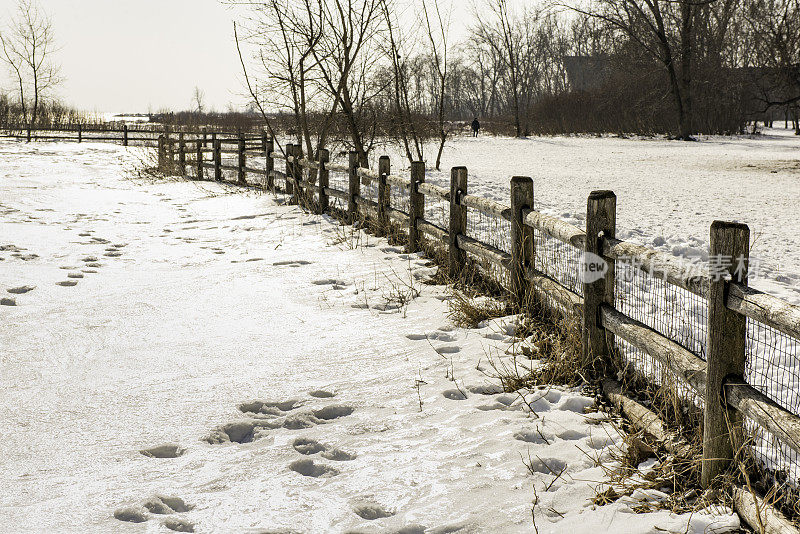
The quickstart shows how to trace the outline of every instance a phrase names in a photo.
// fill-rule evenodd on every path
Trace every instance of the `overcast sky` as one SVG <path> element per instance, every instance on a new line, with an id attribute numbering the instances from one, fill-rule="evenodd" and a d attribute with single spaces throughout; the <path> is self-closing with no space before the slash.
<path id="1" fill-rule="evenodd" d="M 167 108 L 177 110 L 190 109 L 193 90 L 198 85 L 206 94 L 206 105 L 222 111 L 230 105 L 241 107 L 246 104 L 240 66 L 233 38 L 232 22 L 236 13 L 217 0 L 38 0 L 40 5 L 51 17 L 60 49 L 56 56 L 66 80 L 58 89 L 58 97 L 67 103 L 85 111 L 110 112 L 147 112 Z M 447 0 L 454 5 L 452 33 L 455 39 L 463 35 L 473 0 Z M 0 0 L 0 27 L 5 26 L 18 0 Z M 0 66 L 0 77 L 3 89 L 11 89 L 13 84 L 8 71 Z M 399 4 L 408 4 L 403 11 L 407 12 L 412 0 L 399 0 Z"/>
<path id="2" fill-rule="evenodd" d="M 200 86 L 205 91 L 207 104 L 223 111 L 231 103 L 238 106 L 243 103 L 240 72 L 232 34 L 233 13 L 216 0 L 40 0 L 40 5 L 51 16 L 60 50 L 57 57 L 66 80 L 57 92 L 64 101 L 87 111 L 112 112 L 145 112 L 162 108 L 189 109 L 194 86 Z M 17 0 L 0 0 L 0 16 L 4 25 L 15 8 Z M 4 68 L 1 72 L 4 88 L 11 86 L 8 73 Z"/>

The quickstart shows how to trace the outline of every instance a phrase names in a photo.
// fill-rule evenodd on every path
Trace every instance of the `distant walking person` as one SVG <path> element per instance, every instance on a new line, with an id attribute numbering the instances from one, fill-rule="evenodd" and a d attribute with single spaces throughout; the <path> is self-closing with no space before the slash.
<path id="1" fill-rule="evenodd" d="M 472 121 L 471 125 L 472 133 L 473 133 L 473 137 L 477 137 L 480 129 L 480 124 L 477 117 Z"/>

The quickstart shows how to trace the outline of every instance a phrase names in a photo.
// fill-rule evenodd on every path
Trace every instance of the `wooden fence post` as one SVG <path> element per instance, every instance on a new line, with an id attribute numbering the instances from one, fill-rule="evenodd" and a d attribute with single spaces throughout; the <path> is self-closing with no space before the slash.
<path id="1" fill-rule="evenodd" d="M 378 198 L 377 217 L 378 225 L 377 235 L 381 236 L 387 233 L 389 225 L 387 210 L 386 209 L 389 205 L 389 190 L 387 182 L 387 177 L 391 172 L 391 164 L 389 156 L 383 156 L 379 157 L 378 174 Z"/>
<path id="2" fill-rule="evenodd" d="M 186 147 L 184 133 L 180 132 L 178 140 L 178 155 L 180 171 L 181 175 L 185 174 L 186 160 Z"/>
<path id="3" fill-rule="evenodd" d="M 202 129 L 202 145 L 203 147 L 207 147 L 208 141 L 207 131 L 207 127 L 204 126 Z"/>
<path id="4" fill-rule="evenodd" d="M 448 260 L 448 274 L 453 281 L 460 275 L 466 264 L 466 253 L 458 247 L 457 238 L 459 234 L 466 235 L 467 225 L 467 207 L 461 204 L 461 198 L 467 194 L 468 169 L 463 167 L 453 167 L 451 171 L 449 235 Z"/>
<path id="5" fill-rule="evenodd" d="M 77 128 L 78 126 L 78 143 L 82 143 L 82 127 L 81 123 L 78 123 Z"/>
<path id="6" fill-rule="evenodd" d="M 295 201 L 298 205 L 305 202 L 306 200 L 303 188 L 301 184 L 304 172 L 300 162 L 303 156 L 302 145 L 296 143 L 293 147 L 293 151 L 294 159 L 292 167 L 292 171 L 295 182 L 295 188 L 294 195 Z"/>
<path id="7" fill-rule="evenodd" d="M 327 164 L 329 161 L 329 149 L 321 149 L 319 152 L 319 175 L 318 173 L 319 196 L 318 213 L 323 214 L 327 212 L 329 208 L 329 196 L 324 190 L 329 187 L 329 172 L 327 168 Z"/>
<path id="8" fill-rule="evenodd" d="M 267 189 L 274 192 L 274 160 L 271 155 L 274 151 L 274 140 L 270 137 L 266 142 L 264 149 L 265 160 L 266 182 Z"/>
<path id="9" fill-rule="evenodd" d="M 584 362 L 588 364 L 599 359 L 601 367 L 609 363 L 611 353 L 610 348 L 613 344 L 613 336 L 602 328 L 600 321 L 600 309 L 602 304 L 614 305 L 615 275 L 614 259 L 602 256 L 602 239 L 614 238 L 616 226 L 616 195 L 611 191 L 592 191 L 588 198 L 586 222 L 586 244 L 580 272 L 583 285 L 584 305 L 583 328 L 583 340 Z"/>
<path id="10" fill-rule="evenodd" d="M 292 172 L 292 166 L 290 160 L 293 153 L 293 145 L 290 143 L 285 146 L 285 158 L 286 156 L 285 165 L 285 194 L 293 196 L 293 190 L 294 192 L 293 184 L 291 180 Z"/>
<path id="11" fill-rule="evenodd" d="M 124 123 L 123 128 L 123 146 L 128 146 L 129 144 L 128 125 Z"/>
<path id="12" fill-rule="evenodd" d="M 203 163 L 203 146 L 199 141 L 197 144 L 196 156 L 197 170 L 196 175 L 196 179 L 201 180 L 204 178 Z"/>
<path id="13" fill-rule="evenodd" d="M 409 214 L 409 233 L 408 252 L 417 252 L 420 248 L 419 234 L 417 228 L 417 219 L 424 219 L 424 195 L 418 191 L 419 184 L 425 182 L 425 163 L 421 161 L 417 161 L 411 163 L 411 174 L 409 194 L 410 199 Z"/>
<path id="14" fill-rule="evenodd" d="M 157 141 L 158 159 L 158 165 L 159 169 L 163 169 L 165 166 L 166 155 L 165 150 L 165 138 L 164 134 L 160 134 Z"/>
<path id="15" fill-rule="evenodd" d="M 241 185 L 247 185 L 246 178 L 245 168 L 246 166 L 246 146 L 244 134 L 240 134 L 238 141 L 238 183 Z"/>
<path id="16" fill-rule="evenodd" d="M 511 229 L 511 247 L 512 263 L 510 272 L 511 276 L 512 289 L 520 305 L 524 305 L 526 290 L 526 269 L 532 267 L 533 251 L 533 229 L 525 226 L 522 216 L 523 209 L 533 209 L 534 201 L 534 188 L 532 179 L 528 177 L 516 176 L 511 178 L 511 210 L 512 214 Z"/>
<path id="17" fill-rule="evenodd" d="M 728 409 L 723 396 L 723 381 L 731 375 L 741 378 L 744 373 L 746 340 L 746 317 L 728 309 L 725 304 L 729 286 L 728 276 L 734 281 L 746 286 L 747 282 L 749 255 L 749 227 L 743 224 L 713 221 L 710 232 L 710 283 L 708 299 L 707 368 L 703 433 L 703 457 L 701 479 L 703 487 L 710 486 L 716 477 L 724 472 L 736 453 L 735 445 L 742 422 L 741 414 L 736 410 Z"/>
<path id="18" fill-rule="evenodd" d="M 222 172 L 221 165 L 222 163 L 221 140 L 217 139 L 214 139 L 213 144 L 213 151 L 214 175 L 214 181 L 222 181 Z M 200 142 L 198 139 L 198 145 Z"/>
<path id="19" fill-rule="evenodd" d="M 349 224 L 354 224 L 357 219 L 358 207 L 355 199 L 360 195 L 360 181 L 357 172 L 359 165 L 358 151 L 350 151 L 349 154 L 348 170 L 349 182 L 349 190 L 347 214 L 347 219 Z"/>

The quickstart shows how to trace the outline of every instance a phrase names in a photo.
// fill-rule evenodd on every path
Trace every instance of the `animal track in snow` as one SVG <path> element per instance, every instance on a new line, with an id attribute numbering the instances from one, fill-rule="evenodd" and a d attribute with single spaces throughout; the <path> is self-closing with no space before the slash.
<path id="1" fill-rule="evenodd" d="M 68 280 L 64 281 L 56 282 L 56 286 L 57 285 L 65 287 L 72 287 L 77 285 L 77 280 Z"/>
<path id="2" fill-rule="evenodd" d="M 301 459 L 293 462 L 289 465 L 289 469 L 307 477 L 319 478 L 320 477 L 331 477 L 340 474 L 338 470 L 324 464 L 318 464 L 312 459 Z"/>
<path id="3" fill-rule="evenodd" d="M 461 348 L 457 346 L 451 345 L 453 346 L 444 346 L 438 347 L 435 349 L 437 353 L 442 354 L 453 354 L 457 353 L 461 351 Z"/>
<path id="4" fill-rule="evenodd" d="M 0 300 L 0 305 L 7 306 L 16 306 L 16 300 L 12 298 L 3 298 L 1 299 Z"/>
<path id="5" fill-rule="evenodd" d="M 175 458 L 184 454 L 185 450 L 176 444 L 169 443 L 146 449 L 143 449 L 138 452 L 145 456 L 155 458 Z"/>
<path id="6" fill-rule="evenodd" d="M 84 275 L 82 273 L 78 272 L 71 272 L 67 274 L 68 278 L 76 279 L 80 279 L 84 278 Z"/>
<path id="7" fill-rule="evenodd" d="M 142 505 L 149 510 L 151 513 L 164 515 L 166 514 L 187 512 L 193 509 L 194 507 L 185 503 L 182 498 L 160 495 L 157 494 L 153 496 Z"/>

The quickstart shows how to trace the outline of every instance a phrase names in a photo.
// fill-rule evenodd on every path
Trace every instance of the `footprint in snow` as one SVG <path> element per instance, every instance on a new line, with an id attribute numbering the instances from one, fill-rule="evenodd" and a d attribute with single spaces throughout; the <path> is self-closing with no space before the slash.
<path id="1" fill-rule="evenodd" d="M 309 392 L 309 395 L 316 398 L 331 398 L 337 395 L 333 392 L 325 390 L 319 389 L 321 390 L 314 390 Z"/>
<path id="2" fill-rule="evenodd" d="M 452 400 L 464 400 L 468 397 L 466 395 L 463 391 L 456 389 L 449 389 L 442 392 L 442 395 L 446 398 Z"/>
<path id="3" fill-rule="evenodd" d="M 71 272 L 67 274 L 68 278 L 76 279 L 80 279 L 84 278 L 84 275 L 82 273 L 78 272 Z"/>
<path id="4" fill-rule="evenodd" d="M 283 401 L 263 401 L 257 400 L 241 403 L 238 407 L 241 412 L 248 413 L 270 415 L 282 415 L 297 408 L 303 404 L 299 399 L 290 399 Z"/>
<path id="5" fill-rule="evenodd" d="M 145 456 L 155 458 L 176 458 L 184 454 L 185 449 L 174 443 L 168 443 L 146 449 L 143 449 L 138 452 Z"/>
<path id="6" fill-rule="evenodd" d="M 396 514 L 394 512 L 386 509 L 377 503 L 366 502 L 364 503 L 360 503 L 353 506 L 353 512 L 365 520 L 375 520 L 390 517 Z"/>
<path id="7" fill-rule="evenodd" d="M 304 476 L 316 478 L 323 477 L 331 477 L 339 474 L 338 470 L 325 464 L 317 463 L 312 459 L 299 459 L 289 464 L 289 469 L 298 473 Z"/>
<path id="8" fill-rule="evenodd" d="M 357 455 L 346 452 L 340 449 L 323 444 L 313 439 L 307 438 L 297 438 L 293 444 L 293 448 L 299 453 L 305 455 L 312 455 L 320 453 L 323 458 L 334 461 L 350 461 L 355 459 Z"/>
<path id="9" fill-rule="evenodd" d="M 433 331 L 426 334 L 418 334 L 414 333 L 406 335 L 406 338 L 413 340 L 427 340 L 447 342 L 452 342 L 456 340 L 455 336 L 443 331 L 437 330 L 438 331 Z"/>
<path id="10" fill-rule="evenodd" d="M 261 420 L 250 420 L 248 421 L 239 421 L 223 425 L 216 428 L 207 436 L 202 440 L 208 443 L 214 445 L 229 443 L 238 443 L 243 444 L 252 442 L 261 437 L 262 433 L 266 430 L 278 428 L 282 424 L 269 421 Z"/>
<path id="11" fill-rule="evenodd" d="M 65 281 L 60 281 L 55 284 L 64 287 L 72 287 L 77 285 L 77 280 L 67 280 Z"/>
<path id="12" fill-rule="evenodd" d="M 461 352 L 461 348 L 453 345 L 454 346 L 444 346 L 438 347 L 435 349 L 438 354 L 453 354 Z"/>
<path id="13" fill-rule="evenodd" d="M 1 299 L 0 300 L 0 305 L 7 306 L 16 306 L 16 300 L 12 298 L 3 298 Z"/>
<path id="14" fill-rule="evenodd" d="M 320 279 L 310 282 L 314 285 L 318 285 L 322 286 L 323 285 L 342 286 L 342 287 L 347 285 L 347 282 L 341 280 L 329 278 Z"/>
<path id="15" fill-rule="evenodd" d="M 13 294 L 19 295 L 20 294 L 24 294 L 33 290 L 34 288 L 35 287 L 24 285 L 26 286 L 21 286 L 13 288 L 7 289 L 7 292 Z"/>
<path id="16" fill-rule="evenodd" d="M 146 522 L 150 519 L 149 514 L 160 516 L 170 516 L 173 514 L 187 512 L 193 509 L 193 506 L 186 504 L 180 497 L 170 497 L 162 495 L 154 495 L 141 505 L 118 508 L 113 515 L 117 520 L 125 522 L 140 523 Z M 162 524 L 170 530 L 178 532 L 194 532 L 194 524 L 185 519 L 177 517 L 166 517 Z"/>
<path id="17" fill-rule="evenodd" d="M 296 267 L 313 264 L 312 262 L 303 260 L 289 260 L 285 261 L 274 262 L 272 266 L 285 266 Z"/>

